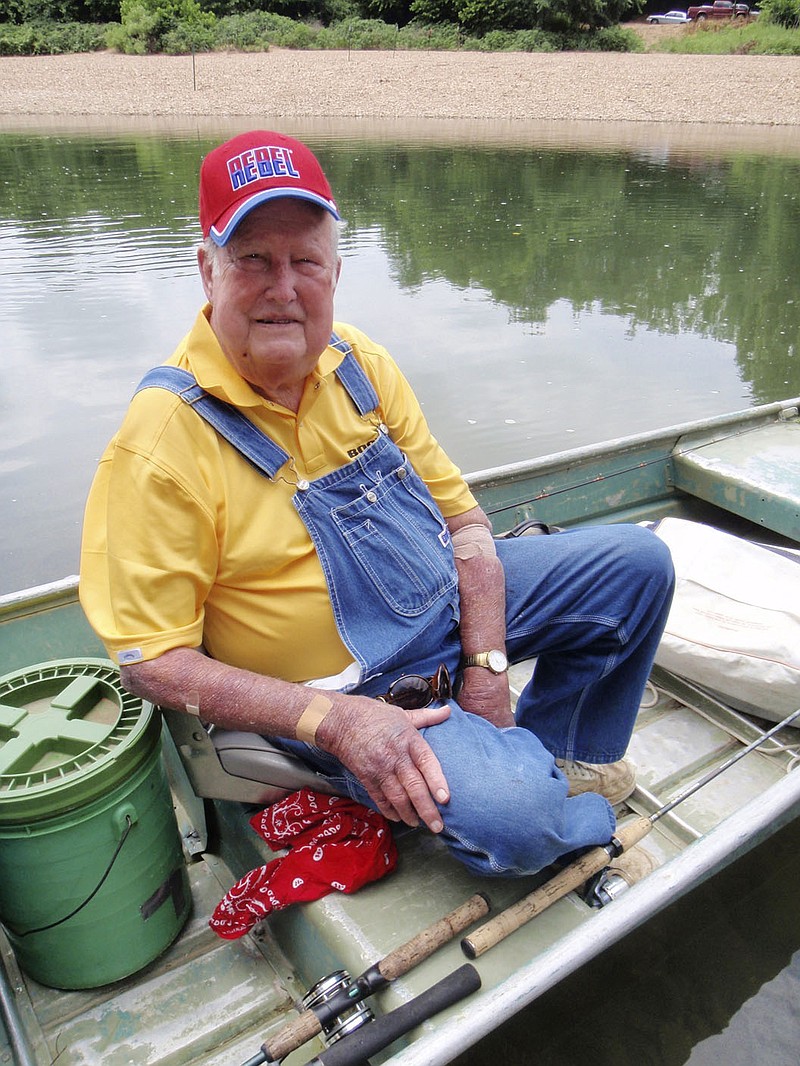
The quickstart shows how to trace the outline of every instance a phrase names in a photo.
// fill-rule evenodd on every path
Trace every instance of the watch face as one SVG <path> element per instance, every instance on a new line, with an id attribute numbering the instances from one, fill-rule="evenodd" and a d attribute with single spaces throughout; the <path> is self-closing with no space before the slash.
<path id="1" fill-rule="evenodd" d="M 488 663 L 489 667 L 493 672 L 500 673 L 504 672 L 507 668 L 507 658 L 500 650 L 493 650 L 488 653 Z"/>

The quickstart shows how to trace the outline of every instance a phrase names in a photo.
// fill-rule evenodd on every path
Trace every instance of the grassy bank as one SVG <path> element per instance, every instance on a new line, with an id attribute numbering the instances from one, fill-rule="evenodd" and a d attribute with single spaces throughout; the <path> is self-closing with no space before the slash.
<path id="1" fill-rule="evenodd" d="M 767 55 L 800 55 L 800 29 L 791 29 L 757 19 L 744 22 L 737 20 L 732 23 L 720 24 L 706 21 L 675 27 L 676 32 L 667 36 L 649 35 L 645 45 L 647 51 L 679 54 L 726 55 L 752 54 Z M 650 30 L 660 30 L 668 27 L 652 26 Z"/>

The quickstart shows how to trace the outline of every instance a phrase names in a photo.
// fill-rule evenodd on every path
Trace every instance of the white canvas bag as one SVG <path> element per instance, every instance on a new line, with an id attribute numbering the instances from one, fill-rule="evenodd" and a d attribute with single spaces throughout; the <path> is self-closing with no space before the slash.
<path id="1" fill-rule="evenodd" d="M 676 593 L 655 663 L 717 694 L 734 707 L 778 722 L 800 706 L 800 553 L 755 544 L 702 524 L 668 517 L 655 525 L 655 533 L 670 547 L 677 576 Z"/>

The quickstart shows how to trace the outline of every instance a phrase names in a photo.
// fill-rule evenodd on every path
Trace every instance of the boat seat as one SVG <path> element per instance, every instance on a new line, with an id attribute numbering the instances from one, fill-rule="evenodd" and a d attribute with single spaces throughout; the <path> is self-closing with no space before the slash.
<path id="1" fill-rule="evenodd" d="M 258 734 L 204 726 L 198 718 L 187 713 L 162 708 L 161 712 L 193 789 L 199 797 L 267 806 L 304 787 L 330 794 L 338 793 L 328 779 L 310 768 L 296 757 L 283 751 Z"/>
<path id="2" fill-rule="evenodd" d="M 727 437 L 697 439 L 681 438 L 672 453 L 673 482 L 676 488 L 794 540 L 800 527 L 800 425 L 797 408 L 784 411 L 784 421 L 755 427 Z"/>

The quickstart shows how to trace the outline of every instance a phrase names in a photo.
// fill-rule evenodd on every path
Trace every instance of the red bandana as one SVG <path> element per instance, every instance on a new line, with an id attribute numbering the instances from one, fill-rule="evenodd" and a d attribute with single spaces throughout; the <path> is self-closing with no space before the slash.
<path id="1" fill-rule="evenodd" d="M 218 905 L 208 924 L 221 938 L 234 939 L 243 935 L 272 911 L 284 908 L 294 903 L 318 899 L 334 890 L 349 894 L 393 871 L 397 862 L 397 853 L 389 824 L 383 816 L 351 800 L 302 789 L 251 818 L 250 825 L 273 849 L 290 848 L 288 854 L 252 871 L 235 884 Z"/>

